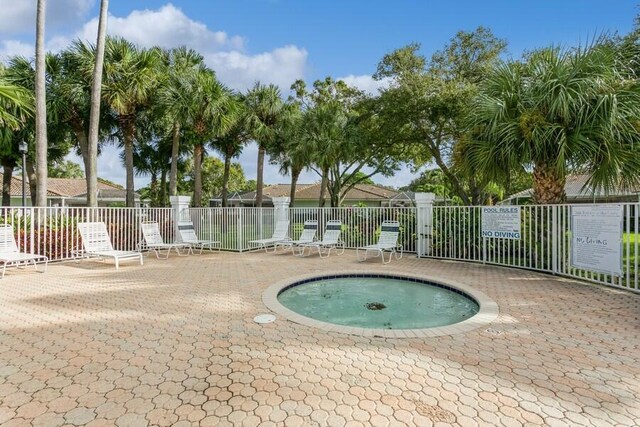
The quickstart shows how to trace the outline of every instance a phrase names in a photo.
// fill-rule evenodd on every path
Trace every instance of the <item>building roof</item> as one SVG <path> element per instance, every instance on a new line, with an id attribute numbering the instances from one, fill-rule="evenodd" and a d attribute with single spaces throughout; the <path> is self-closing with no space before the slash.
<path id="1" fill-rule="evenodd" d="M 358 184 L 346 193 L 345 200 L 371 201 L 378 200 L 388 200 L 394 197 L 399 193 L 395 190 L 373 184 Z M 319 199 L 320 193 L 320 183 L 296 185 L 295 200 L 315 200 Z M 277 184 L 268 186 L 263 189 L 263 198 L 265 201 L 275 197 L 284 197 L 290 195 L 290 184 Z M 238 194 L 234 194 L 229 200 L 250 201 L 255 200 L 256 192 L 254 191 Z"/>
<path id="2" fill-rule="evenodd" d="M 47 181 L 47 194 L 51 197 L 74 198 L 86 198 L 86 182 L 85 178 L 53 178 L 49 177 Z M 115 198 L 124 199 L 125 195 L 125 190 L 120 186 L 98 180 L 98 199 L 111 198 Z M 10 193 L 12 197 L 21 197 L 22 193 L 22 179 L 16 176 L 12 177 Z M 30 188 L 27 183 L 26 190 L 26 196 L 30 198 Z M 0 182 L 3 178 L 2 172 L 0 173 Z"/>
<path id="3" fill-rule="evenodd" d="M 566 198 L 570 200 L 581 199 L 589 199 L 607 197 L 627 197 L 640 194 L 640 187 L 628 189 L 617 188 L 610 190 L 607 194 L 602 188 L 595 188 L 587 183 L 589 176 L 580 174 L 581 175 L 571 175 L 567 176 L 565 187 Z M 514 194 L 509 197 L 504 201 L 522 198 L 529 198 L 533 196 L 533 189 L 531 188 Z"/>

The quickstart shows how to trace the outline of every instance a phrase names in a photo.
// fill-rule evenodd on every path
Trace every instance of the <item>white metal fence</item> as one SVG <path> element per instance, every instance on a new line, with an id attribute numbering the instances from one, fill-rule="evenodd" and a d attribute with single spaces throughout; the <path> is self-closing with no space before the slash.
<path id="1" fill-rule="evenodd" d="M 481 207 L 452 207 L 434 206 L 430 212 L 431 225 L 418 230 L 418 209 L 412 207 L 384 208 L 290 208 L 285 213 L 290 221 L 290 237 L 296 240 L 302 231 L 305 220 L 314 219 L 318 221 L 319 238 L 328 220 L 340 220 L 343 224 L 341 237 L 348 249 L 376 243 L 380 232 L 380 224 L 385 220 L 397 220 L 400 224 L 399 243 L 403 245 L 405 252 L 419 252 L 428 257 L 478 262 L 536 270 L 596 282 L 640 292 L 638 268 L 640 259 L 640 204 L 623 204 L 623 274 L 619 276 L 591 272 L 571 267 L 570 261 L 571 237 L 570 211 L 571 205 L 521 206 L 521 237 L 517 240 L 481 237 Z M 172 243 L 175 238 L 175 214 L 173 208 L 30 208 L 12 207 L 0 209 L 0 224 L 12 224 L 20 250 L 48 256 L 51 261 L 72 259 L 80 255 L 81 243 L 76 224 L 83 221 L 102 221 L 106 223 L 115 249 L 138 250 L 143 237 L 139 225 L 142 221 L 158 221 L 164 240 Z M 239 252 L 253 249 L 249 241 L 271 237 L 278 212 L 273 208 L 193 208 L 188 211 L 200 239 L 221 241 L 222 250 Z M 427 241 L 427 247 L 417 250 L 417 240 Z"/>
<path id="2" fill-rule="evenodd" d="M 342 224 L 341 238 L 346 248 L 352 249 L 376 243 L 378 239 L 382 222 L 386 220 L 398 220 L 400 227 L 399 244 L 403 245 L 404 252 L 416 252 L 416 209 L 409 207 L 385 207 L 381 208 L 363 207 L 343 207 L 339 208 L 290 208 L 290 236 L 295 239 L 302 233 L 304 220 L 318 220 L 318 237 L 320 237 L 328 220 L 340 220 Z"/>
<path id="3" fill-rule="evenodd" d="M 137 250 L 142 239 L 139 223 L 143 221 L 154 221 L 159 223 L 163 237 L 169 241 L 174 241 L 173 210 L 170 208 L 155 208 L 151 209 L 139 208 L 26 208 L 12 207 L 0 209 L 0 224 L 12 224 L 19 250 L 48 256 L 51 261 L 67 260 L 81 256 L 82 243 L 77 228 L 77 222 L 94 221 L 105 222 L 115 249 L 122 250 Z"/>
<path id="4" fill-rule="evenodd" d="M 305 220 L 318 220 L 318 236 L 320 238 L 327 220 L 340 220 L 343 224 L 341 238 L 348 249 L 375 243 L 378 237 L 382 220 L 398 220 L 401 225 L 400 241 L 406 252 L 415 252 L 416 232 L 415 208 L 353 208 L 288 208 L 290 227 L 289 237 L 296 240 L 302 231 Z M 197 233 L 203 239 L 219 240 L 223 250 L 243 251 L 256 248 L 248 242 L 254 240 L 272 237 L 276 220 L 275 208 L 260 208 L 246 207 L 244 208 L 196 208 L 190 210 L 191 218 Z"/>
<path id="5" fill-rule="evenodd" d="M 465 207 L 433 207 L 433 225 L 430 237 L 431 244 L 427 256 L 437 258 L 479 262 L 542 271 L 581 279 L 640 292 L 638 268 L 640 253 L 639 249 L 640 241 L 639 215 L 640 203 L 621 204 L 623 209 L 622 276 L 591 272 L 571 267 L 571 224 L 570 217 L 571 205 L 539 205 L 521 206 L 521 238 L 517 240 L 498 238 L 483 238 L 481 234 L 481 206 Z"/>

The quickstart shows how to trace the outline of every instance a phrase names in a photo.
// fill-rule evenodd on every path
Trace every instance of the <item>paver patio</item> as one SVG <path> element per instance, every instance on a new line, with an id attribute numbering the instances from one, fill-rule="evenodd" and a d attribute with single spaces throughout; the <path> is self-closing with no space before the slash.
<path id="1" fill-rule="evenodd" d="M 51 265 L 48 274 L 39 274 L 29 270 L 11 270 L 0 283 L 0 425 L 243 425 L 289 425 L 293 426 L 388 425 L 640 425 L 640 295 L 530 272 L 482 265 L 419 259 L 409 256 L 385 266 L 374 260 L 358 264 L 352 251 L 341 257 L 299 259 L 288 255 L 220 253 L 163 260 L 146 258 L 144 267 L 127 263 L 118 272 L 110 265 L 88 262 Z M 449 278 L 482 291 L 499 304 L 500 315 L 493 324 L 471 332 L 428 339 L 383 339 L 328 333 L 282 319 L 267 325 L 254 324 L 253 317 L 266 311 L 261 299 L 263 290 L 276 281 L 313 272 L 325 273 L 342 270 L 405 272 L 435 278 Z"/>

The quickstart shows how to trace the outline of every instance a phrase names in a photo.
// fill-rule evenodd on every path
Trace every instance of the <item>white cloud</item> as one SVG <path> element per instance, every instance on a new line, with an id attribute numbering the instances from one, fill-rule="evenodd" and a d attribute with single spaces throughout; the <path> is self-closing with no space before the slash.
<path id="1" fill-rule="evenodd" d="M 210 31 L 205 24 L 191 19 L 170 3 L 156 10 L 134 10 L 126 17 L 118 17 L 110 15 L 108 23 L 108 34 L 116 36 L 120 36 L 130 41 L 145 47 L 158 46 L 165 48 L 169 48 L 186 45 L 199 51 L 207 51 L 225 49 L 242 49 L 244 40 L 240 37 L 232 37 L 222 31 Z M 97 17 L 86 23 L 76 35 L 80 39 L 92 41 L 96 38 L 98 23 Z"/>
<path id="2" fill-rule="evenodd" d="M 17 56 L 23 56 L 27 58 L 32 58 L 35 54 L 35 49 L 34 45 L 16 40 L 7 40 L 5 41 L 0 41 L 0 62 L 6 62 L 10 57 Z"/>
<path id="3" fill-rule="evenodd" d="M 220 80 L 234 89 L 241 90 L 249 88 L 258 80 L 264 83 L 272 83 L 278 85 L 283 91 L 287 91 L 295 80 L 303 78 L 308 54 L 306 50 L 290 45 L 257 55 L 249 55 L 236 51 L 214 53 L 205 56 L 207 62 L 216 72 Z"/>
<path id="4" fill-rule="evenodd" d="M 337 80 L 341 80 L 345 82 L 349 86 L 355 87 L 369 94 L 375 94 L 381 89 L 385 88 L 389 86 L 391 80 L 388 78 L 384 78 L 380 80 L 374 80 L 371 75 L 347 75 L 349 76 L 341 77 L 337 78 Z"/>
<path id="5" fill-rule="evenodd" d="M 0 0 L 0 33 L 5 34 L 24 34 L 31 33 L 35 34 L 36 10 L 36 0 Z M 48 31 L 53 30 L 71 25 L 85 18 L 87 14 L 95 4 L 95 0 L 57 0 L 48 2 L 46 13 L 46 27 Z"/>
<path id="6" fill-rule="evenodd" d="M 244 51 L 244 41 L 242 37 L 230 35 L 222 31 L 212 31 L 203 23 L 193 20 L 172 4 L 168 4 L 156 10 L 135 10 L 125 17 L 109 16 L 108 35 L 123 37 L 143 47 L 159 46 L 165 48 L 171 48 L 185 45 L 198 51 L 204 56 L 207 64 L 215 70 L 220 80 L 233 89 L 242 90 L 249 88 L 257 81 L 277 84 L 285 92 L 295 80 L 304 77 L 304 73 L 308 54 L 306 50 L 293 45 L 281 47 L 268 52 L 250 54 Z M 75 38 L 95 43 L 99 19 L 95 18 L 85 24 L 72 36 L 60 35 L 49 40 L 47 48 L 55 52 L 64 49 Z"/>

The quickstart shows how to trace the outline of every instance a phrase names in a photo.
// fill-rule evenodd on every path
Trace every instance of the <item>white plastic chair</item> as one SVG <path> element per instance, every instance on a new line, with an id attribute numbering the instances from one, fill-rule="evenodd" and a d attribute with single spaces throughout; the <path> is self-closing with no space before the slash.
<path id="1" fill-rule="evenodd" d="M 289 226 L 289 220 L 281 220 L 276 223 L 275 229 L 271 238 L 262 239 L 249 241 L 248 243 L 257 247 L 258 248 L 263 248 L 265 252 L 269 252 L 269 248 L 273 247 L 273 251 L 277 250 L 276 249 L 276 244 L 291 240 L 288 238 Z"/>
<path id="2" fill-rule="evenodd" d="M 164 242 L 160 232 L 159 225 L 157 222 L 142 222 L 141 225 L 144 241 L 143 249 L 151 250 L 155 253 L 157 258 L 160 259 L 161 250 L 166 250 L 166 255 L 161 259 L 166 259 L 169 257 L 171 250 L 175 250 L 179 256 L 185 256 L 192 252 L 192 246 L 188 243 L 166 243 Z M 185 249 L 186 253 L 181 253 L 179 249 Z"/>
<path id="3" fill-rule="evenodd" d="M 304 222 L 304 226 L 303 230 L 301 234 L 297 240 L 292 240 L 277 242 L 275 245 L 275 249 L 281 246 L 285 248 L 291 248 L 292 253 L 294 252 L 294 248 L 303 244 L 311 243 L 315 241 L 317 232 L 318 224 L 318 220 L 308 220 Z"/>
<path id="4" fill-rule="evenodd" d="M 12 225 L 0 225 L 0 263 L 2 263 L 2 272 L 0 278 L 3 278 L 5 274 L 7 265 L 24 266 L 28 265 L 30 262 L 33 263 L 35 270 L 38 271 L 36 262 L 39 261 L 45 264 L 43 272 L 47 271 L 48 261 L 48 257 L 41 255 L 29 253 L 24 253 L 19 251 L 15 238 Z"/>
<path id="5" fill-rule="evenodd" d="M 321 241 L 312 242 L 298 245 L 300 250 L 298 254 L 300 256 L 305 256 L 306 250 L 309 247 L 309 256 L 315 247 L 317 248 L 319 256 L 323 258 L 329 257 L 331 250 L 335 250 L 337 254 L 341 255 L 345 252 L 344 243 L 340 241 L 340 237 L 342 225 L 341 221 L 337 220 L 331 220 L 327 222 L 326 228 Z"/>
<path id="6" fill-rule="evenodd" d="M 199 249 L 198 254 L 202 254 L 204 249 L 213 250 L 215 246 L 219 252 L 220 250 L 220 241 L 208 240 L 200 240 L 197 235 L 195 231 L 194 225 L 191 223 L 183 223 L 178 225 L 178 231 L 180 235 L 182 242 L 187 243 L 194 249 Z"/>
<path id="7" fill-rule="evenodd" d="M 356 249 L 356 254 L 358 261 L 363 261 L 367 259 L 369 253 L 373 253 L 377 256 L 381 257 L 383 263 L 386 264 L 390 262 L 393 255 L 397 259 L 403 258 L 402 245 L 398 244 L 399 232 L 399 221 L 383 221 L 379 238 L 376 244 L 360 247 Z M 389 252 L 389 259 L 385 261 L 384 252 Z M 364 257 L 360 258 L 360 251 L 364 251 Z"/>
<path id="8" fill-rule="evenodd" d="M 120 260 L 133 259 L 138 259 L 141 265 L 143 265 L 143 258 L 141 252 L 131 251 L 114 250 L 106 226 L 104 222 L 82 222 L 77 224 L 78 229 L 83 243 L 83 254 L 88 257 L 109 258 L 114 259 L 116 269 L 119 269 L 119 264 Z"/>

